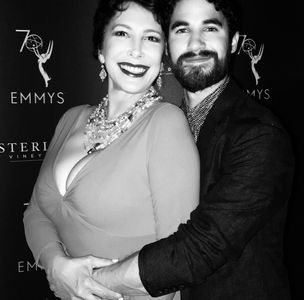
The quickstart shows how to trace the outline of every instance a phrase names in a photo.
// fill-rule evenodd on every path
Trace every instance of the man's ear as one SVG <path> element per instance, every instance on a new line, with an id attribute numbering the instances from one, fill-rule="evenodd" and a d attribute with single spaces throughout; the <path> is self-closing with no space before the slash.
<path id="1" fill-rule="evenodd" d="M 239 38 L 239 32 L 237 31 L 234 35 L 231 42 L 231 53 L 233 53 L 237 50 Z"/>
<path id="2" fill-rule="evenodd" d="M 168 50 L 169 45 L 168 47 L 168 42 L 165 42 L 164 51 L 165 56 L 167 56 L 168 58 L 169 54 L 169 48 Z"/>
<path id="3" fill-rule="evenodd" d="M 98 52 L 98 59 L 102 65 L 103 63 L 104 65 L 105 61 L 104 57 L 101 51 L 100 49 Z"/>

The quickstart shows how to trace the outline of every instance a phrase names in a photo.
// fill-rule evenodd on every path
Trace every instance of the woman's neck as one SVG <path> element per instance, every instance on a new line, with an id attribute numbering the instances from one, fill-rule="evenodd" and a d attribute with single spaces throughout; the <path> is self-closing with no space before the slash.
<path id="1" fill-rule="evenodd" d="M 108 119 L 113 119 L 125 112 L 135 103 L 145 94 L 145 92 L 138 94 L 131 94 L 120 91 L 113 91 L 109 90 L 108 94 L 109 98 L 108 113 Z"/>

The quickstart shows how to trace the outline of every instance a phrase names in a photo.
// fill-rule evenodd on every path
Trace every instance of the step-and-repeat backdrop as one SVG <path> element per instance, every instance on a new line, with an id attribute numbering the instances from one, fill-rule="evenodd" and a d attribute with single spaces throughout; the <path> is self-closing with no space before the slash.
<path id="1" fill-rule="evenodd" d="M 85 103 L 96 104 L 105 93 L 105 89 L 98 76 L 100 65 L 92 56 L 92 18 L 96 5 L 96 0 L 28 0 L 1 0 L 0 5 L 0 199 L 0 247 L 1 299 L 31 299 L 44 300 L 53 298 L 43 272 L 37 268 L 25 241 L 22 218 L 24 210 L 29 201 L 34 183 L 55 127 L 60 117 L 69 107 Z M 286 228 L 286 264 L 289 269 L 291 285 L 295 299 L 300 292 L 297 284 L 303 267 L 302 252 L 299 248 L 303 225 L 300 183 L 304 178 L 301 173 L 303 148 L 301 144 L 303 139 L 301 99 L 303 68 L 302 64 L 304 49 L 301 40 L 304 36 L 300 16 L 296 16 L 299 8 L 283 6 L 276 1 L 250 0 L 242 0 L 244 7 L 241 37 L 235 60 L 234 74 L 242 87 L 258 101 L 272 109 L 281 119 L 291 136 L 294 144 L 297 161 L 297 168 L 293 193 L 290 203 Z M 170 65 L 165 63 L 162 93 L 169 102 L 179 104 L 182 91 L 170 71 Z"/>

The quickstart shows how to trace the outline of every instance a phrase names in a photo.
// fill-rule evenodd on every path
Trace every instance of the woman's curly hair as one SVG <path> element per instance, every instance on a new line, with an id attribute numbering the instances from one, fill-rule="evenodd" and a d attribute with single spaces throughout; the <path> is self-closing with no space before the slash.
<path id="1" fill-rule="evenodd" d="M 93 54 L 96 59 L 98 55 L 98 51 L 102 48 L 104 38 L 104 34 L 107 26 L 111 20 L 117 12 L 121 12 L 127 9 L 129 3 L 133 2 L 141 6 L 146 9 L 152 13 L 156 21 L 161 25 L 164 30 L 163 23 L 161 11 L 162 7 L 161 2 L 163 1 L 155 0 L 100 0 L 99 2 L 93 18 Z"/>

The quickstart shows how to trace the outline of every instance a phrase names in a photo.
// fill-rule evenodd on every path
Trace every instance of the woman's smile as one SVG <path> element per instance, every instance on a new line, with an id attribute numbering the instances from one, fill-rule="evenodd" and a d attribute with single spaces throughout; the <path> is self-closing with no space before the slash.
<path id="1" fill-rule="evenodd" d="M 139 64 L 133 64 L 125 62 L 121 62 L 123 63 L 118 63 L 118 65 L 123 73 L 129 76 L 134 77 L 143 77 L 149 68 L 147 66 Z"/>

